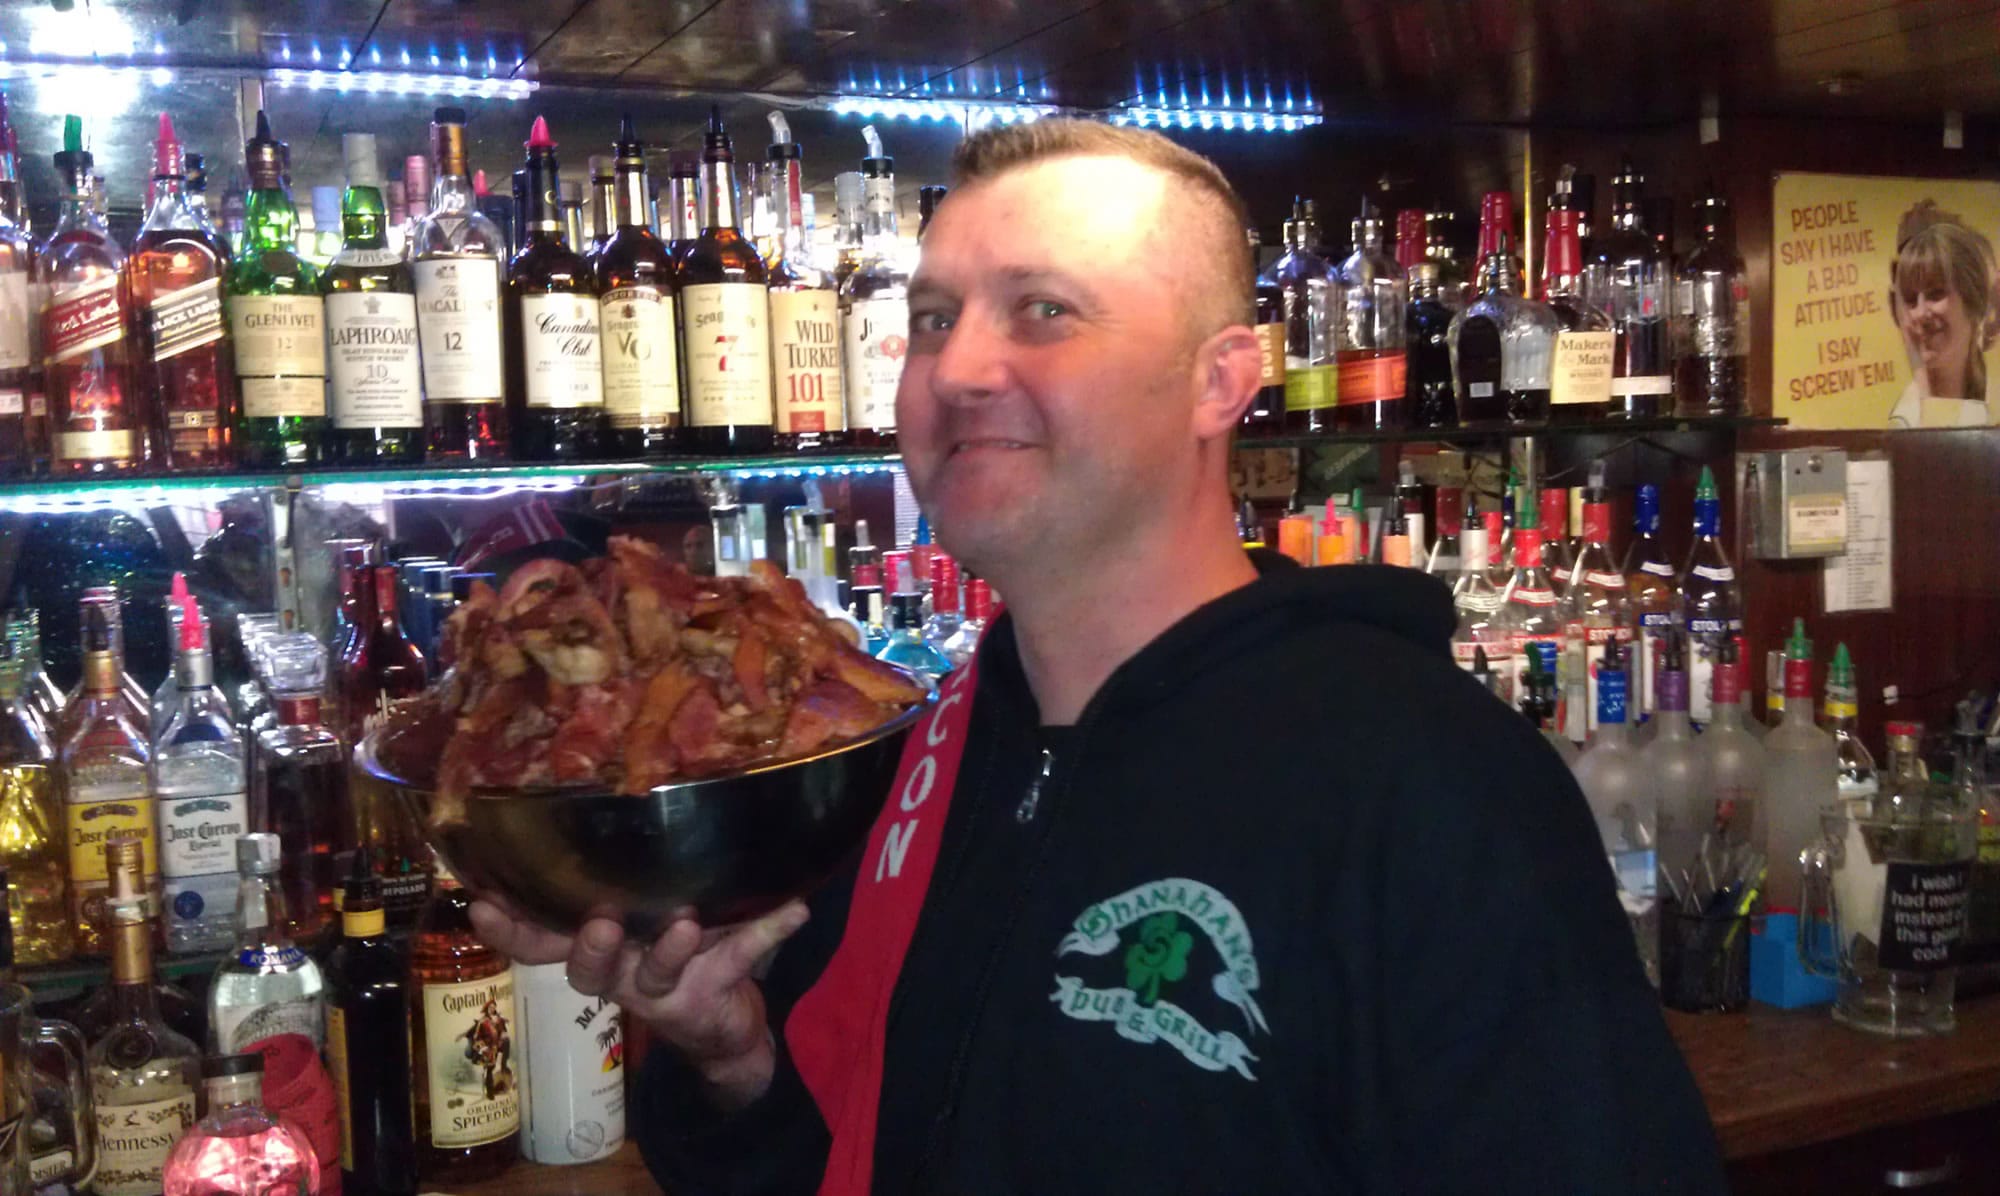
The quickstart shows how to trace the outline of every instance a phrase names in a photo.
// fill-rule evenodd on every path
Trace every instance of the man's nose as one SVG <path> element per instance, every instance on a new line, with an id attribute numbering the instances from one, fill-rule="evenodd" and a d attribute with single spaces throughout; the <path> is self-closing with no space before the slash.
<path id="1" fill-rule="evenodd" d="M 939 401 L 966 403 L 983 401 L 1007 386 L 1009 342 L 1003 331 L 984 319 L 962 318 L 949 332 L 935 359 L 931 375 L 931 390 Z"/>

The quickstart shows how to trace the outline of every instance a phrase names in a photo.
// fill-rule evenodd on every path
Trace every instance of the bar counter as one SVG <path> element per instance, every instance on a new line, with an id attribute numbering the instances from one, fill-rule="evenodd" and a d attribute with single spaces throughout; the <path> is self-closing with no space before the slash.
<path id="1" fill-rule="evenodd" d="M 1739 1182 L 1765 1169 L 1742 1164 L 1915 1123 L 1936 1121 L 2000 1102 L 2000 995 L 1961 1003 L 1957 1033 L 1946 1038 L 1893 1040 L 1855 1032 L 1833 1022 L 1824 1008 L 1785 1012 L 1755 1004 L 1747 1014 L 1702 1016 L 1667 1012 L 1666 1019 L 1701 1088 L 1723 1149 Z M 553 1167 L 522 1163 L 495 1181 L 453 1189 L 453 1196 L 655 1196 L 659 1191 L 629 1142 L 611 1161 L 576 1167 Z M 1740 1191 L 1764 1186 L 1753 1182 L 1740 1182 Z"/>

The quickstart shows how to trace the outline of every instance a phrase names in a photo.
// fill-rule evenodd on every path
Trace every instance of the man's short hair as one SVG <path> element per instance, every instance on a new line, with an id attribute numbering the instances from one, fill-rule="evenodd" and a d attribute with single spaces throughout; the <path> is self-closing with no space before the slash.
<path id="1" fill-rule="evenodd" d="M 1189 281 L 1203 301 L 1200 334 L 1203 338 L 1231 324 L 1254 322 L 1254 265 L 1247 246 L 1248 208 L 1216 164 L 1153 131 L 1078 119 L 1044 119 L 1031 122 L 991 126 L 962 140 L 953 155 L 953 185 L 966 186 L 1040 161 L 1068 157 L 1106 157 L 1124 159 L 1165 174 L 1188 187 L 1174 193 L 1190 197 L 1206 219 L 1193 220 L 1184 232 L 1198 240 L 1189 256 L 1201 272 Z"/>

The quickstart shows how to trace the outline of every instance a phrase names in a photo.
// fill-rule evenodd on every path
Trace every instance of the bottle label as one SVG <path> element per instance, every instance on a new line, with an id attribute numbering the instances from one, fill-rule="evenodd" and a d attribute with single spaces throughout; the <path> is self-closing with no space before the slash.
<path id="1" fill-rule="evenodd" d="M 57 438 L 57 457 L 63 460 L 126 460 L 135 456 L 135 440 L 133 431 L 127 430 L 62 431 Z"/>
<path id="2" fill-rule="evenodd" d="M 30 283 L 25 269 L 0 273 L 0 372 L 25 368 L 31 363 L 30 323 L 33 312 L 30 305 Z"/>
<path id="3" fill-rule="evenodd" d="M 23 391 L 17 388 L 0 387 L 0 416 L 22 416 L 26 409 L 26 399 Z"/>
<path id="4" fill-rule="evenodd" d="M 769 305 L 767 289 L 757 284 L 728 283 L 688 286 L 681 295 L 689 392 L 687 398 L 688 424 L 698 427 L 741 426 L 769 426 L 772 422 Z"/>
<path id="5" fill-rule="evenodd" d="M 114 273 L 73 286 L 52 289 L 42 321 L 46 361 L 51 364 L 68 360 L 119 341 L 125 334 L 123 306 L 120 301 L 118 276 Z"/>
<path id="6" fill-rule="evenodd" d="M 1580 629 L 1580 638 L 1587 644 L 1586 689 L 1586 731 L 1595 731 L 1600 723 L 1599 707 L 1601 692 L 1600 671 L 1603 667 L 1604 644 L 1616 642 L 1620 646 L 1619 657 L 1629 661 L 1634 634 L 1630 626 L 1613 627 L 1590 627 Z M 1615 674 L 1629 687 L 1629 672 L 1622 668 Z M 1622 711 L 1629 700 L 1627 695 L 1621 695 L 1619 702 Z"/>
<path id="7" fill-rule="evenodd" d="M 525 1158 L 546 1163 L 579 1163 L 601 1158 L 619 1149 L 625 1136 L 624 1045 L 620 1008 L 604 999 L 577 995 L 562 978 L 560 964 L 528 969 L 521 982 L 519 1051 L 533 1082 L 523 1089 L 521 1102 L 522 1148 Z"/>
<path id="8" fill-rule="evenodd" d="M 109 797 L 84 797 L 67 805 L 70 878 L 72 883 L 105 883 L 108 879 L 106 845 L 115 842 L 136 842 L 142 844 L 147 884 L 157 876 L 158 857 L 154 826 L 154 801 L 139 784 L 128 794 Z"/>
<path id="9" fill-rule="evenodd" d="M 325 297 L 325 317 L 328 327 L 330 396 L 328 400 L 335 428 L 419 428 L 423 422 L 416 300 L 411 294 L 380 292 L 336 292 Z"/>
<path id="10" fill-rule="evenodd" d="M 895 399 L 908 350 L 908 305 L 905 299 L 854 300 L 844 318 L 844 343 L 847 372 L 847 423 L 853 429 L 891 430 L 896 427 Z"/>
<path id="11" fill-rule="evenodd" d="M 1672 395 L 1672 380 L 1670 375 L 1641 375 L 1612 378 L 1611 392 L 1614 397 Z"/>
<path id="12" fill-rule="evenodd" d="M 1736 576 L 1731 566 L 1718 566 L 1696 565 L 1692 571 L 1694 576 L 1709 580 L 1722 582 L 1733 581 Z"/>
<path id="13" fill-rule="evenodd" d="M 673 297 L 653 286 L 614 288 L 600 298 L 600 323 L 603 347 L 603 400 L 613 428 L 676 426 L 680 418 L 679 370 L 677 361 Z"/>
<path id="14" fill-rule="evenodd" d="M 421 260 L 412 263 L 425 394 L 430 402 L 499 403 L 504 397 L 502 337 L 500 327 L 500 265 L 496 260 L 480 257 Z"/>
<path id="15" fill-rule="evenodd" d="M 520 298 L 523 342 L 519 349 L 524 359 L 527 407 L 546 409 L 574 409 L 599 407 L 603 405 L 601 340 L 597 302 L 593 297 L 573 294 L 524 295 Z"/>
<path id="16" fill-rule="evenodd" d="M 514 978 L 511 970 L 485 979 L 453 983 L 425 983 L 422 988 L 426 1065 L 429 1079 L 430 1137 L 434 1147 L 463 1148 L 497 1141 L 519 1131 L 520 1115 L 513 1038 L 516 1023 Z"/>
<path id="17" fill-rule="evenodd" d="M 326 370 L 324 303 L 318 295 L 245 295 L 228 298 L 227 307 L 238 374 L 243 383 L 245 415 L 252 417 L 325 415 L 323 386 Z"/>
<path id="18" fill-rule="evenodd" d="M 1285 325 L 1281 322 L 1257 325 L 1255 329 L 1260 355 L 1260 388 L 1284 386 L 1286 379 L 1285 338 Z"/>
<path id="19" fill-rule="evenodd" d="M 1305 363 L 1304 359 L 1288 358 L 1285 374 L 1285 407 L 1288 412 L 1320 409 L 1335 405 L 1338 392 L 1335 368 L 1330 365 L 1314 365 Z"/>
<path id="20" fill-rule="evenodd" d="M 1609 403 L 1612 393 L 1615 333 L 1607 330 L 1588 332 L 1558 332 L 1554 342 L 1550 380 L 1550 401 L 1552 406 Z"/>
<path id="21" fill-rule="evenodd" d="M 220 278 L 211 278 L 153 299 L 147 312 L 154 361 L 163 361 L 197 348 L 220 340 L 225 332 Z"/>
<path id="22" fill-rule="evenodd" d="M 75 1167 L 75 1156 L 72 1150 L 66 1147 L 59 1147 L 46 1153 L 33 1155 L 30 1164 L 30 1180 L 37 1189 L 56 1180 L 72 1177 Z"/>
<path id="23" fill-rule="evenodd" d="M 249 1005 L 222 1006 L 213 1010 L 212 1036 L 225 1054 L 263 1048 L 269 1041 L 295 1035 L 316 1054 L 325 1039 L 321 1002 L 316 998 L 302 998 Z M 287 967 L 277 952 L 255 952 L 256 959 L 246 950 L 236 961 L 245 968 Z M 288 964 L 294 971 L 305 963 L 303 952 L 292 946 L 298 957 Z M 267 1091 L 275 1087 L 274 1079 L 268 1074 L 265 1082 Z"/>
<path id="24" fill-rule="evenodd" d="M 354 1132 L 345 1012 L 337 1006 L 329 1004 L 326 1011 L 327 1038 L 325 1059 L 334 1090 L 340 1137 L 339 1160 L 341 1169 L 346 1172 L 355 1172 Z"/>
<path id="25" fill-rule="evenodd" d="M 1405 394 L 1407 371 L 1407 357 L 1401 351 L 1342 361 L 1338 364 L 1335 391 L 1339 405 L 1368 403 L 1402 398 Z"/>
<path id="26" fill-rule="evenodd" d="M 234 873 L 235 840 L 247 831 L 247 793 L 240 791 L 191 797 L 159 797 L 159 819 L 162 836 L 160 866 L 163 877 L 170 880 L 203 875 Z"/>
<path id="27" fill-rule="evenodd" d="M 195 1097 L 190 1090 L 163 1099 L 131 1104 L 105 1104 L 100 1097 L 94 1108 L 97 1136 L 97 1166 L 91 1190 L 101 1196 L 157 1196 L 163 1189 L 163 1169 L 170 1150 L 196 1120 Z"/>
<path id="28" fill-rule="evenodd" d="M 1973 861 L 1969 859 L 1941 863 L 1890 861 L 1886 864 L 1877 961 L 1881 968 L 1897 971 L 1929 972 L 1956 966 L 1959 944 L 1964 936 L 1971 891 Z M 1849 868 L 1866 867 L 1861 862 L 1849 860 Z"/>
<path id="29" fill-rule="evenodd" d="M 831 290 L 775 290 L 770 293 L 776 428 L 779 433 L 827 432 L 844 430 L 845 420 L 837 298 Z"/>

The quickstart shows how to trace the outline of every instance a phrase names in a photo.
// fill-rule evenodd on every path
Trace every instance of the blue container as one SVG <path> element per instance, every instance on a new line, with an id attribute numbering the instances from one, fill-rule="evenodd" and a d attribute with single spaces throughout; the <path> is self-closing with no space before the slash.
<path id="1" fill-rule="evenodd" d="M 1780 1008 L 1792 1009 L 1833 1003 L 1838 985 L 1834 980 L 1807 972 L 1799 957 L 1796 944 L 1798 915 L 1784 912 L 1754 919 L 1750 961 L 1751 996 L 1754 1001 Z M 1822 920 L 1818 925 L 1815 949 L 1821 958 L 1831 959 L 1835 955 L 1831 926 Z"/>

